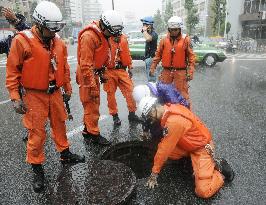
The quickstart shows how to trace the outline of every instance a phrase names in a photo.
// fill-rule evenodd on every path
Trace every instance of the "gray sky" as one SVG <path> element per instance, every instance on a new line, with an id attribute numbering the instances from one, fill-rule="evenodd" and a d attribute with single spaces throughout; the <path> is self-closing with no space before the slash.
<path id="1" fill-rule="evenodd" d="M 114 2 L 114 6 L 117 11 L 121 12 L 121 14 L 125 14 L 125 12 L 134 12 L 136 16 L 137 17 L 142 18 L 140 17 L 151 15 L 153 16 L 157 9 L 160 9 L 161 12 L 161 0 L 113 0 Z M 112 0 L 99 0 L 103 5 L 103 10 L 107 10 L 112 9 Z"/>

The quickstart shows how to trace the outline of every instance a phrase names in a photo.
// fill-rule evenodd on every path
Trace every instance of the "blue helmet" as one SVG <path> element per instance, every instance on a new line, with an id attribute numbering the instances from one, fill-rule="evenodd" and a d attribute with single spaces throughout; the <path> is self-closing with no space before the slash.
<path id="1" fill-rule="evenodd" d="M 141 19 L 140 19 L 143 24 L 153 25 L 154 23 L 153 17 L 151 16 L 147 16 L 145 17 Z"/>

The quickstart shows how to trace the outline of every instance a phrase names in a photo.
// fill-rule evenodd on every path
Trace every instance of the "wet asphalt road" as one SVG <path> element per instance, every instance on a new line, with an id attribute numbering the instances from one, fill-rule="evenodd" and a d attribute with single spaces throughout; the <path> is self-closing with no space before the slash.
<path id="1" fill-rule="evenodd" d="M 144 185 L 146 179 L 138 179 L 137 184 L 137 195 L 131 204 L 265 204 L 266 198 L 266 115 L 266 59 L 258 58 L 238 58 L 237 56 L 228 58 L 224 63 L 219 63 L 213 68 L 203 68 L 199 67 L 191 84 L 190 93 L 194 112 L 198 114 L 211 130 L 216 144 L 216 150 L 218 155 L 226 158 L 235 170 L 236 176 L 233 182 L 224 186 L 217 195 L 208 200 L 199 199 L 194 195 L 193 186 L 193 179 L 187 171 L 176 169 L 175 165 L 167 165 L 159 177 L 159 187 L 154 190 L 148 190 Z M 4 87 L 5 73 L 5 67 L 1 63 L 0 68 L 0 154 L 0 204 L 16 204 L 20 205 L 29 204 L 86 204 L 85 200 L 80 200 L 85 194 L 81 194 L 79 189 L 75 189 L 70 176 L 65 177 L 70 181 L 64 181 L 65 188 L 62 184 L 61 175 L 67 171 L 59 162 L 59 155 L 56 151 L 48 133 L 45 149 L 46 155 L 45 169 L 46 187 L 44 192 L 40 194 L 34 193 L 31 187 L 32 174 L 29 166 L 25 162 L 25 145 L 21 140 L 26 133 L 21 123 L 21 117 L 14 112 L 8 99 L 8 94 Z M 76 153 L 85 155 L 87 164 L 90 165 L 91 160 L 97 160 L 105 148 L 84 143 L 80 132 L 82 128 L 82 108 L 78 94 L 78 88 L 75 82 L 76 51 L 74 47 L 70 46 L 69 53 L 73 90 L 73 96 L 70 103 L 74 121 L 67 122 L 68 137 L 72 145 L 71 150 Z M 122 126 L 118 129 L 112 130 L 112 119 L 108 114 L 106 103 L 106 95 L 102 91 L 101 98 L 101 117 L 100 121 L 101 133 L 114 143 L 139 139 L 140 126 L 128 126 L 126 103 L 120 92 L 117 93 L 119 108 L 119 115 L 122 121 Z M 142 71 L 143 62 L 134 62 L 134 84 L 142 84 L 146 81 Z M 58 190 L 58 186 L 62 187 L 64 195 Z M 64 201 L 59 200 L 58 195 L 64 198 Z M 84 165 L 80 165 L 82 171 Z"/>

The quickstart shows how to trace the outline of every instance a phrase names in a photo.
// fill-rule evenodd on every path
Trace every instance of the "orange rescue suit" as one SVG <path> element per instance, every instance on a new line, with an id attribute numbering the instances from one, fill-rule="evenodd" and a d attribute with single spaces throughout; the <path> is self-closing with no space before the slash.
<path id="1" fill-rule="evenodd" d="M 26 30 L 19 33 L 18 34 L 23 36 L 26 39 L 30 46 L 32 55 L 25 59 L 23 66 L 21 80 L 21 84 L 26 88 L 41 90 L 47 90 L 49 83 L 49 77 L 48 73 L 51 68 L 51 59 L 55 60 L 56 66 L 52 69 L 54 69 L 54 73 L 57 87 L 63 86 L 64 82 L 64 76 L 65 64 L 64 57 L 65 59 L 64 52 L 64 43 L 56 36 L 52 42 L 51 49 L 50 53 L 46 48 L 45 49 L 39 39 L 33 36 L 32 32 L 30 30 Z"/>
<path id="2" fill-rule="evenodd" d="M 190 45 L 190 41 L 189 37 L 184 34 L 180 34 L 176 39 L 171 39 L 169 32 L 166 37 L 161 40 L 155 54 L 150 70 L 152 72 L 154 72 L 158 63 L 162 60 L 163 71 L 161 73 L 159 79 L 164 83 L 174 83 L 178 91 L 180 91 L 182 96 L 189 100 L 188 86 L 187 79 L 187 75 L 188 73 L 192 79 L 195 67 L 195 55 Z"/>
<path id="3" fill-rule="evenodd" d="M 78 37 L 78 47 L 77 51 L 78 59 L 78 64 L 80 64 L 83 59 L 81 57 L 81 39 L 83 34 L 87 31 L 92 30 L 99 38 L 101 43 L 99 47 L 95 48 L 94 55 L 93 68 L 96 69 L 101 69 L 103 65 L 105 65 L 108 59 L 109 55 L 109 49 L 108 42 L 102 33 L 99 27 L 97 22 L 93 22 L 93 23 L 84 28 L 79 34 Z M 91 43 L 93 43 L 92 41 Z"/>
<path id="4" fill-rule="evenodd" d="M 112 115 L 117 114 L 118 111 L 115 96 L 116 91 L 118 86 L 126 100 L 129 112 L 136 112 L 136 103 L 134 100 L 132 95 L 133 91 L 133 83 L 128 74 L 126 70 L 127 68 L 130 69 L 132 68 L 132 61 L 129 50 L 128 43 L 126 36 L 123 34 L 118 37 L 109 37 L 109 43 L 111 47 L 111 59 L 107 67 L 109 68 L 106 71 L 106 75 L 108 79 L 106 83 L 104 84 L 103 89 L 107 92 L 107 96 L 109 112 Z M 121 67 L 115 67 L 119 65 Z"/>
<path id="5" fill-rule="evenodd" d="M 22 83 L 26 91 L 23 96 L 23 100 L 27 108 L 27 112 L 23 116 L 23 124 L 28 130 L 27 157 L 27 162 L 33 164 L 41 164 L 45 161 L 44 150 L 44 145 L 46 137 L 45 125 L 48 117 L 51 125 L 53 139 L 56 145 L 57 151 L 61 152 L 70 146 L 67 139 L 65 122 L 67 116 L 63 101 L 62 95 L 60 89 L 55 90 L 54 94 L 47 94 L 46 91 L 50 80 L 56 80 L 56 84 L 59 89 L 62 85 L 66 93 L 71 94 L 72 90 L 70 82 L 70 75 L 69 66 L 67 62 L 67 50 L 65 45 L 61 39 L 57 36 L 52 40 L 50 46 L 46 46 L 41 40 L 35 26 L 31 30 L 27 30 L 15 36 L 12 42 L 9 57 L 8 55 L 7 63 L 6 86 L 12 100 L 20 100 L 18 89 Z M 53 67 L 51 61 L 52 57 L 55 60 Z"/>
<path id="6" fill-rule="evenodd" d="M 76 75 L 76 80 L 79 87 L 80 99 L 82 103 L 84 110 L 84 116 L 83 120 L 86 128 L 89 133 L 96 135 L 100 134 L 99 133 L 98 121 L 100 116 L 99 110 L 100 102 L 100 91 L 99 76 L 95 74 L 95 70 L 100 69 L 108 64 L 110 53 L 109 45 L 107 40 L 100 29 L 99 22 L 94 22 L 89 25 L 80 32 L 78 38 L 78 47 L 77 51 L 78 63 Z"/>
<path id="7" fill-rule="evenodd" d="M 188 48 L 189 45 L 188 44 L 187 38 L 186 36 L 182 36 L 178 41 L 174 41 L 174 43 L 173 45 L 170 38 L 164 38 L 163 43 L 164 49 L 163 47 L 162 56 L 162 66 L 168 68 L 185 68 L 187 67 L 186 56 L 186 52 Z M 176 55 L 174 54 L 177 53 Z"/>
<path id="8" fill-rule="evenodd" d="M 161 120 L 161 125 L 164 129 L 164 135 L 158 146 L 158 148 L 154 158 L 154 164 L 152 170 L 153 173 L 159 173 L 163 165 L 167 159 L 177 160 L 183 157 L 190 156 L 192 163 L 195 179 L 195 192 L 199 197 L 208 198 L 214 195 L 222 186 L 224 182 L 222 174 L 217 170 L 215 168 L 215 163 L 212 157 L 208 153 L 205 148 L 205 144 L 210 144 L 214 148 L 211 134 L 208 129 L 200 120 L 197 116 L 193 114 L 190 110 L 179 104 L 175 104 L 171 105 L 164 105 L 165 111 Z"/>
<path id="9" fill-rule="evenodd" d="M 161 126 L 164 127 L 167 120 L 169 116 L 174 115 L 180 115 L 188 120 L 192 122 L 192 127 L 184 133 L 184 134 L 179 140 L 177 146 L 181 147 L 186 151 L 190 151 L 188 152 L 194 151 L 205 146 L 207 144 L 208 144 L 211 139 L 211 134 L 209 130 L 200 120 L 196 115 L 191 112 L 188 112 L 186 107 L 183 106 L 179 104 L 175 104 L 170 106 L 165 106 L 165 112 L 161 121 Z"/>
<path id="10" fill-rule="evenodd" d="M 111 49 L 111 58 L 109 64 L 108 63 L 108 68 L 113 68 L 115 67 L 115 63 L 116 61 L 120 61 L 124 67 L 131 67 L 132 62 L 132 58 L 131 58 L 129 49 L 128 44 L 127 38 L 123 33 L 121 36 L 117 37 L 111 37 L 109 38 L 109 42 Z"/>

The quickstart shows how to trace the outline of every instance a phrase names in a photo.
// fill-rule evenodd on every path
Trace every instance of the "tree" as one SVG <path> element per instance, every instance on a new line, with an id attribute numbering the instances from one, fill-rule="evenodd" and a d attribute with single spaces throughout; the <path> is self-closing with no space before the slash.
<path id="1" fill-rule="evenodd" d="M 231 27 L 231 23 L 229 22 L 227 22 L 226 27 L 226 37 L 228 40 L 228 34 L 230 31 Z"/>
<path id="2" fill-rule="evenodd" d="M 156 14 L 154 16 L 154 28 L 155 28 L 157 33 L 159 34 L 164 32 L 165 30 L 165 25 L 163 20 L 162 17 L 160 10 L 158 9 Z"/>
<path id="3" fill-rule="evenodd" d="M 212 4 L 211 8 L 213 15 L 211 16 L 212 20 L 212 25 L 213 33 L 223 36 L 225 24 L 226 8 L 226 0 L 213 0 L 213 4 Z"/>
<path id="4" fill-rule="evenodd" d="M 194 3 L 193 0 L 185 0 L 185 4 L 184 6 L 187 12 L 186 26 L 187 28 L 188 34 L 192 34 L 191 33 L 195 28 L 195 27 L 199 22 L 199 20 L 197 8 L 196 8 Z"/>
<path id="5" fill-rule="evenodd" d="M 231 23 L 229 22 L 227 22 L 226 31 L 227 36 L 230 31 L 231 27 Z"/>
<path id="6" fill-rule="evenodd" d="M 163 17 L 165 28 L 166 30 L 168 20 L 173 16 L 173 7 L 171 1 L 168 1 L 166 5 L 165 12 L 163 16 Z"/>

